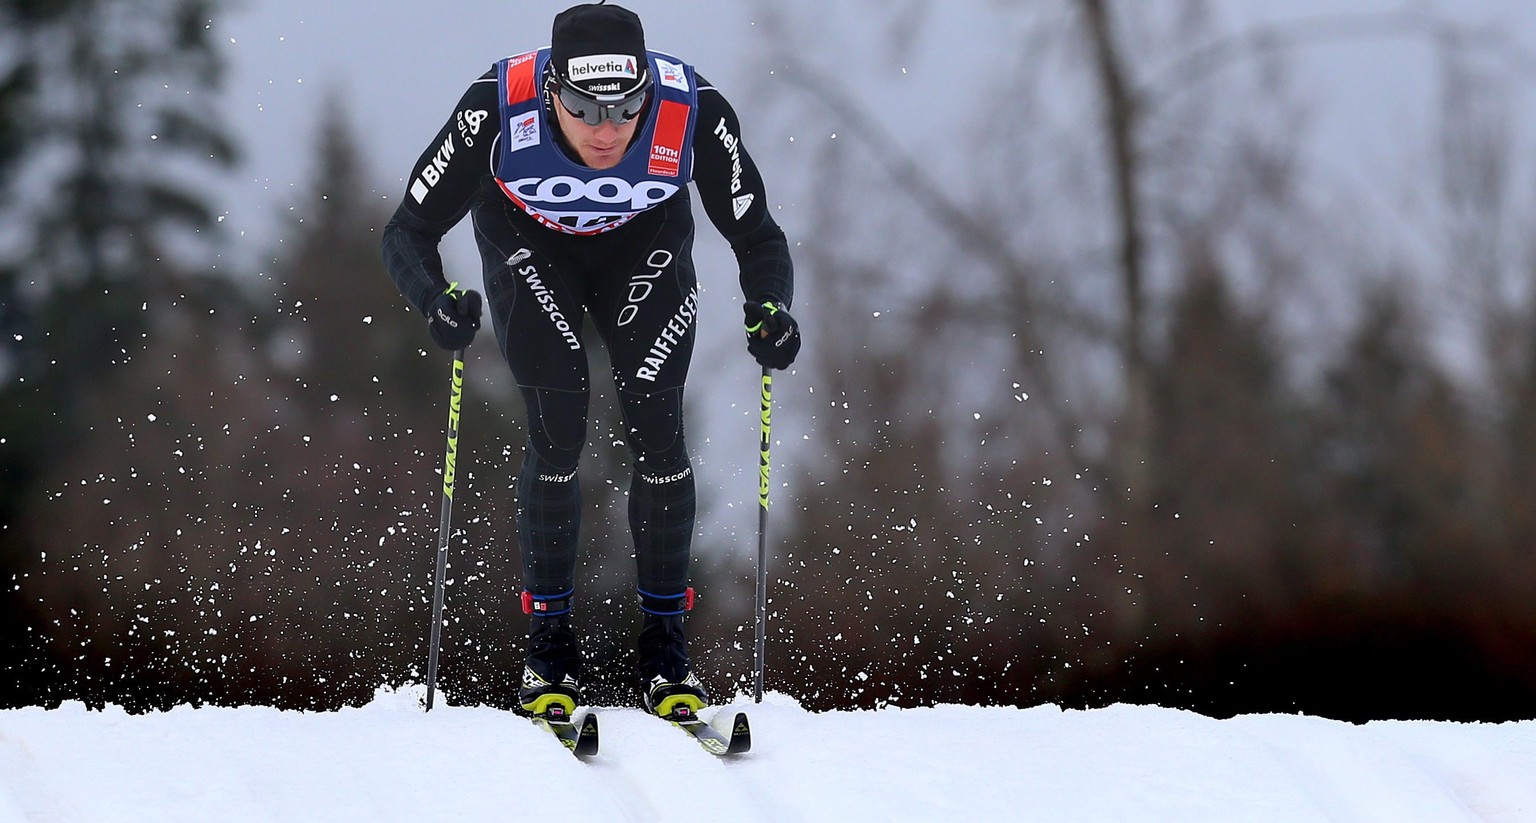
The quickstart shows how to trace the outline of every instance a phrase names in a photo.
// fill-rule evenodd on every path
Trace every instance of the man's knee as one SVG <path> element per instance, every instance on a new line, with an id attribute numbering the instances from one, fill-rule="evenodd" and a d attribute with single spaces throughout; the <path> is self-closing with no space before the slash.
<path id="1" fill-rule="evenodd" d="M 587 391 L 569 391 L 538 388 L 524 388 L 529 428 L 528 442 L 531 449 L 543 461 L 556 469 L 573 470 L 579 461 L 587 434 L 588 395 Z"/>
<path id="2" fill-rule="evenodd" d="M 686 448 L 684 443 L 682 389 L 654 393 L 620 392 L 626 438 L 631 450 L 639 457 L 652 460 L 664 467 L 686 461 Z"/>

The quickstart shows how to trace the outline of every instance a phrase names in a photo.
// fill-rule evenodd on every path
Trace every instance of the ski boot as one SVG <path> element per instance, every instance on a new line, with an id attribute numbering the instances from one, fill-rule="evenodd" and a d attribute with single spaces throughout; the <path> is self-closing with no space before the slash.
<path id="1" fill-rule="evenodd" d="M 534 717 L 541 717 L 556 722 L 571 722 L 576 707 L 581 701 L 580 678 L 581 660 L 577 639 L 570 623 L 569 595 L 558 599 L 565 601 L 565 610 L 554 616 L 541 616 L 537 610 L 531 620 L 527 646 L 527 654 L 517 700 L 523 711 Z M 542 604 L 551 601 L 524 594 L 525 609 L 530 600 Z"/>
<path id="2" fill-rule="evenodd" d="M 706 689 L 696 676 L 689 672 L 678 678 L 669 679 L 664 675 L 658 674 L 642 685 L 642 695 L 646 710 L 663 718 L 677 721 L 697 719 L 700 711 L 708 705 L 709 698 Z"/>
<path id="3" fill-rule="evenodd" d="M 684 629 L 684 614 L 692 604 L 693 591 L 690 587 L 682 597 L 657 598 L 641 593 L 642 607 L 646 611 L 639 639 L 639 687 L 644 708 L 649 712 L 670 720 L 694 720 L 709 701 L 707 690 L 690 669 L 686 635 Z"/>

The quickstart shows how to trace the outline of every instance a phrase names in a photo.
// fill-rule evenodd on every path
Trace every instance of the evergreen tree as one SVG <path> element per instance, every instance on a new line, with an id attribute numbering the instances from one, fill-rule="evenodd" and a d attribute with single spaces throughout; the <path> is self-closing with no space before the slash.
<path id="1" fill-rule="evenodd" d="M 1436 591 L 1458 556 L 1471 549 L 1478 502 L 1472 491 L 1473 465 L 1480 452 L 1455 387 L 1436 366 L 1408 305 L 1399 290 L 1383 286 L 1370 295 L 1360 324 L 1342 359 L 1326 375 L 1326 392 L 1319 422 L 1321 464 L 1331 529 L 1353 563 L 1360 591 L 1377 596 L 1401 595 L 1423 583 Z"/>
<path id="2" fill-rule="evenodd" d="M 1291 570 L 1301 565 L 1287 548 L 1287 527 L 1297 522 L 1300 505 L 1298 469 L 1286 422 L 1285 386 L 1280 382 L 1279 359 L 1264 337 L 1264 320 L 1237 307 L 1228 289 L 1226 273 L 1205 254 L 1194 254 L 1188 283 L 1174 307 L 1168 350 L 1154 376 L 1151 476 L 1155 478 L 1154 497 L 1159 508 L 1179 515 L 1172 524 L 1143 517 L 1146 532 L 1133 542 L 1162 550 L 1150 553 L 1173 564 L 1162 569 L 1164 579 L 1191 581 L 1206 591 L 1198 597 L 1246 603 L 1242 611 L 1286 601 L 1296 592 Z M 1147 595 L 1169 606 L 1198 595 L 1176 586 L 1160 586 Z M 1181 567 L 1191 574 L 1174 574 Z"/>
<path id="3" fill-rule="evenodd" d="M 38 529 L 49 529 L 41 509 L 44 473 L 78 457 L 88 434 L 121 422 L 113 411 L 132 402 L 110 392 L 155 329 L 204 322 L 207 311 L 237 306 L 230 294 L 192 276 L 198 254 L 214 250 L 216 220 L 197 185 L 232 162 L 234 151 L 216 119 L 215 97 L 223 67 L 209 27 L 219 0 L 2 0 L 0 9 L 0 235 L 0 477 L 6 491 L 0 508 L 0 579 L 24 581 L 40 554 Z M 26 699 L 27 688 L 41 688 L 38 671 L 21 651 L 5 657 L 23 675 L 21 691 L 2 700 Z M 6 639 L 35 651 L 36 637 L 8 627 Z M 205 318 L 190 317 L 190 303 L 201 304 Z M 11 601 L 17 628 L 27 616 Z"/>
<path id="4" fill-rule="evenodd" d="M 57 0 L 45 3 L 14 0 L 5 6 L 6 37 L 17 39 L 17 60 L 0 83 L 0 169 L 13 168 L 7 197 L 0 202 L 10 244 L 0 246 L 0 291 L 8 352 L 0 370 L 0 393 L 9 409 L 1 431 L 11 472 L 23 471 L 43 458 L 35 449 L 80 430 L 83 394 L 104 372 L 134 356 L 152 323 L 151 295 L 179 293 L 172 281 L 186 278 L 169 254 L 212 234 L 216 221 L 187 169 L 227 167 L 234 149 L 212 117 L 223 66 L 208 26 L 216 0 Z"/>

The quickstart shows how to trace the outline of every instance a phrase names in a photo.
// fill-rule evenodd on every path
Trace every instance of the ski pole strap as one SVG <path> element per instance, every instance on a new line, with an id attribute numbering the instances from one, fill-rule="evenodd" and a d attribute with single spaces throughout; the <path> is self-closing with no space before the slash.
<path id="1" fill-rule="evenodd" d="M 647 613 L 660 616 L 667 616 L 680 615 L 693 609 L 695 601 L 695 590 L 691 587 L 687 587 L 683 593 L 677 595 L 663 596 L 637 589 L 642 610 Z"/>
<path id="2" fill-rule="evenodd" d="M 521 594 L 522 609 L 524 614 L 546 617 L 560 616 L 570 612 L 574 593 L 574 589 L 556 595 L 537 595 L 525 590 Z"/>

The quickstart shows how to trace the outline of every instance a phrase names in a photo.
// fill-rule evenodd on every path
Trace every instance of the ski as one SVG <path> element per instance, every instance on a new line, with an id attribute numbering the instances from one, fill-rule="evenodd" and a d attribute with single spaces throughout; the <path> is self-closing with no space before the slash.
<path id="1" fill-rule="evenodd" d="M 579 758 L 591 757 L 598 753 L 599 743 L 599 726 L 596 712 L 588 711 L 579 715 L 576 721 L 561 720 L 547 715 L 533 716 L 532 721 L 535 726 L 551 733 L 570 751 Z"/>
<path id="2" fill-rule="evenodd" d="M 683 710 L 663 719 L 691 735 L 706 751 L 719 757 L 747 753 L 751 747 L 751 732 L 747 715 L 743 712 L 736 712 L 732 718 L 724 711 L 719 712 L 708 722 Z M 722 729 L 715 725 L 725 718 L 730 718 L 730 724 Z"/>

